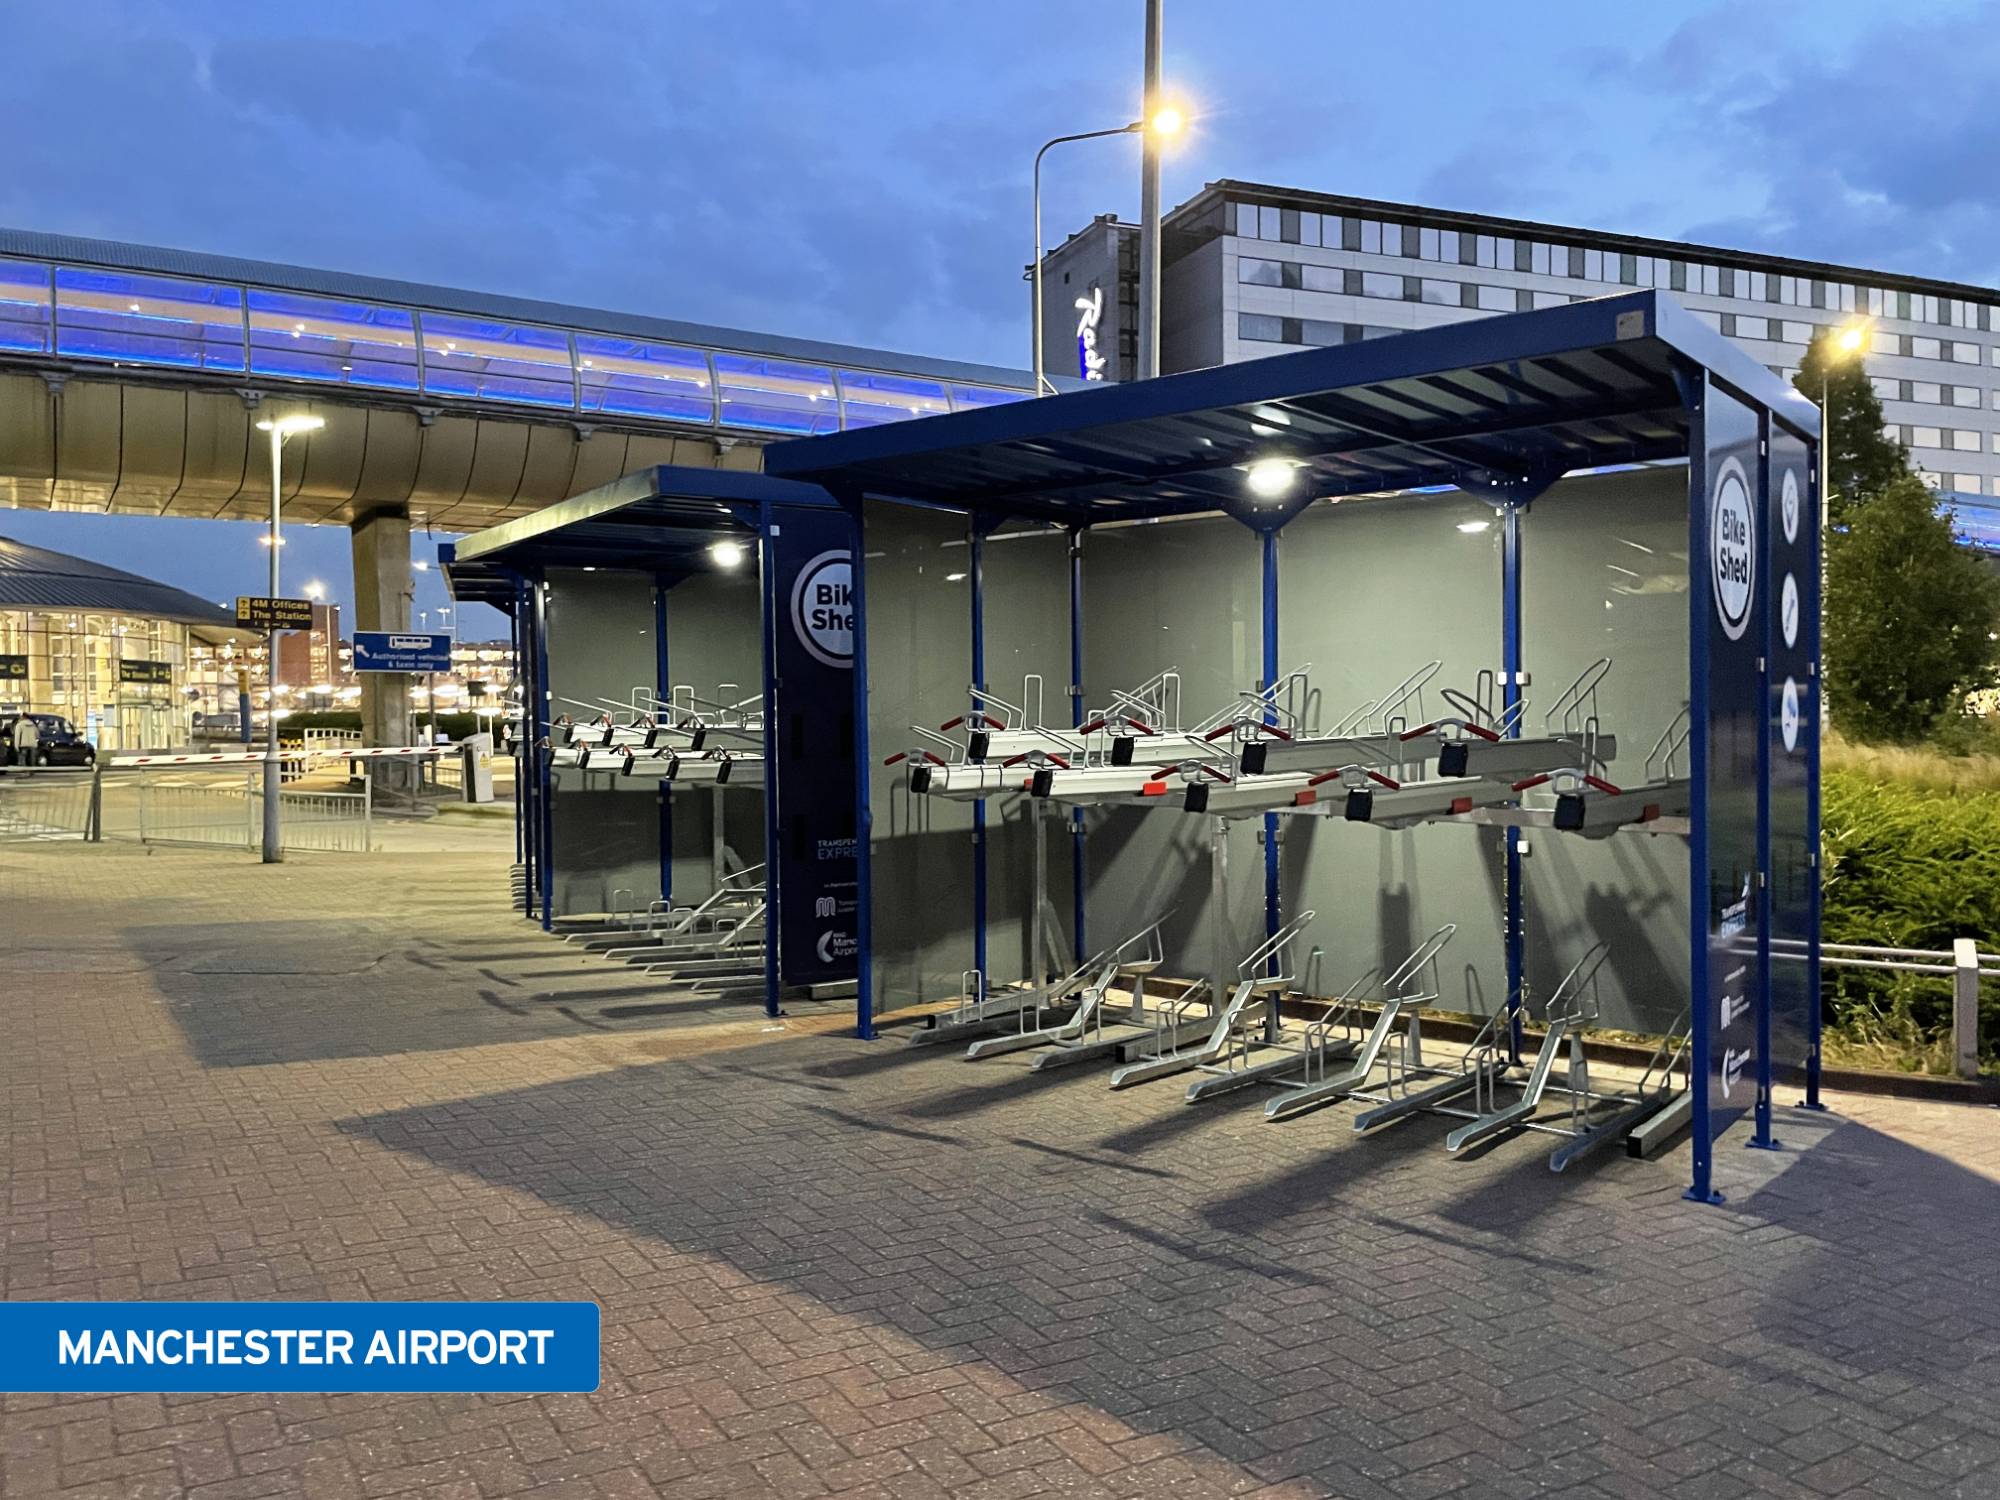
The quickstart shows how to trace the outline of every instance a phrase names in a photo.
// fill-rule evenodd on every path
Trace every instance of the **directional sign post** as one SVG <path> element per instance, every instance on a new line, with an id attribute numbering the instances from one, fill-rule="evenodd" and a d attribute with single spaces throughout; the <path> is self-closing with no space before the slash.
<path id="1" fill-rule="evenodd" d="M 357 672 L 379 672 L 417 674 L 450 672 L 452 636 L 448 633 L 368 631 L 356 631 L 353 636 L 353 669 Z"/>
<path id="2" fill-rule="evenodd" d="M 265 630 L 311 630 L 313 605 L 311 600 L 260 596 L 238 596 L 236 602 L 236 623 L 239 628 Z"/>

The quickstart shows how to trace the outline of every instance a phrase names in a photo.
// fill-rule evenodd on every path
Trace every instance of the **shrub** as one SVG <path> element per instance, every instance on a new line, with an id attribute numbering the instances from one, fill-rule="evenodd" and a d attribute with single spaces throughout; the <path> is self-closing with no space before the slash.
<path id="1" fill-rule="evenodd" d="M 1984 952 L 2000 949 L 2000 776 L 1990 764 L 1952 781 L 1949 760 L 1917 752 L 1842 750 L 1830 755 L 1823 774 L 1824 941 L 1949 951 L 1954 938 L 1972 937 Z M 1849 1041 L 1901 1053 L 1905 1066 L 1945 1064 L 1951 1027 L 1951 985 L 1948 978 L 1829 966 L 1824 978 L 1829 1029 Z M 2000 997 L 1981 999 L 1981 1051 L 1990 1057 L 2000 1042 Z M 1895 779 L 1885 779 L 1884 759 L 1896 757 Z"/>

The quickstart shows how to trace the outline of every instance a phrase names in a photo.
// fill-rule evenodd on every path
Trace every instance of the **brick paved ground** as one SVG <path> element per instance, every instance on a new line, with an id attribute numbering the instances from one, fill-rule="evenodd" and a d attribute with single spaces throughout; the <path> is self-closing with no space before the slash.
<path id="1" fill-rule="evenodd" d="M 1543 1138 L 1448 1160 L 1436 1121 L 1355 1140 L 1336 1112 L 1274 1127 L 1226 1101 L 1190 1110 L 1152 1090 L 1109 1095 L 1098 1073 L 1040 1075 L 831 1035 L 828 1016 L 769 1030 L 758 1014 L 630 1009 L 672 1003 L 548 943 L 502 911 L 502 865 L 478 853 L 299 859 L 277 871 L 206 852 L 0 846 L 0 1102 L 6 1125 L 5 1297 L 596 1297 L 605 1307 L 604 1387 L 591 1397 L 0 1397 L 1 1492 L 9 1496 L 865 1496 L 1591 1496 L 2000 1496 L 2000 1158 L 1992 1112 L 1847 1099 L 1832 1119 L 1787 1118 L 1782 1156 L 1724 1148 L 1728 1208 L 1684 1204 L 1685 1150 L 1653 1165 L 1609 1158 L 1551 1177 Z"/>

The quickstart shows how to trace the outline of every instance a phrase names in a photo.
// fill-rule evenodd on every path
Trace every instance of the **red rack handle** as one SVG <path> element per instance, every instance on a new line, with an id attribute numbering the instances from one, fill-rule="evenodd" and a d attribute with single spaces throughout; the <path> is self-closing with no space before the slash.
<path id="1" fill-rule="evenodd" d="M 1126 716 L 1123 722 L 1141 734 L 1150 736 L 1156 734 L 1155 730 L 1147 724 L 1134 717 Z"/>
<path id="2" fill-rule="evenodd" d="M 885 767 L 892 766 L 909 758 L 909 752 L 905 751 L 896 753 L 886 758 L 883 763 Z"/>
<path id="3" fill-rule="evenodd" d="M 997 718 L 988 713 L 981 713 L 980 717 L 987 727 L 997 730 L 1005 730 L 1007 726 L 1004 721 Z"/>
<path id="4" fill-rule="evenodd" d="M 1527 790 L 1545 784 L 1551 780 L 1551 776 L 1547 774 L 1540 774 L 1512 784 L 1511 790 L 1518 792 Z"/>
<path id="5" fill-rule="evenodd" d="M 966 722 L 967 715 L 960 715 L 945 722 L 938 726 L 940 732 L 948 732 L 962 725 Z"/>
<path id="6" fill-rule="evenodd" d="M 1101 716 L 1079 727 L 1076 732 L 1081 735 L 1089 735 L 1097 732 L 1106 726 L 1106 719 Z"/>
<path id="7" fill-rule="evenodd" d="M 1390 790 L 1398 790 L 1402 787 L 1400 782 L 1371 769 L 1364 769 L 1364 775 Z"/>
<path id="8" fill-rule="evenodd" d="M 1416 727 L 1400 735 L 1399 742 L 1406 742 L 1434 732 L 1437 728 L 1437 724 L 1433 722 Z"/>
<path id="9" fill-rule="evenodd" d="M 1030 751 L 1024 751 L 1002 762 L 1002 768 L 1011 767 L 1025 760 L 1036 752 Z M 1045 759 L 1051 764 L 1062 769 L 1069 769 L 1069 763 L 1062 757 L 1051 753 L 1043 752 Z"/>

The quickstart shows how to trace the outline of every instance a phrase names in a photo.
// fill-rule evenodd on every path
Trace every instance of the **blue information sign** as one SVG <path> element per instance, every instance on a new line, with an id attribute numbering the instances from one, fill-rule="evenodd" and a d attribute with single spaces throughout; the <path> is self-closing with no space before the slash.
<path id="1" fill-rule="evenodd" d="M 771 654 L 774 712 L 767 716 L 767 764 L 771 776 L 778 884 L 778 956 L 783 982 L 797 984 L 851 979 L 857 973 L 858 917 L 855 803 L 852 563 L 852 524 L 845 513 L 777 507 L 770 530 Z"/>
<path id="2" fill-rule="evenodd" d="M 1759 1102 L 1762 1036 L 1767 1034 L 1770 999 L 1765 919 L 1762 783 L 1765 719 L 1768 494 L 1759 419 L 1750 409 L 1710 384 L 1702 413 L 1701 485 L 1690 489 L 1691 673 L 1694 706 L 1692 855 L 1694 891 L 1693 1017 L 1695 1193 L 1708 1196 L 1714 1138 Z"/>
<path id="3" fill-rule="evenodd" d="M 0 1389 L 12 1392 L 591 1392 L 599 1387 L 601 1315 L 595 1302 L 23 1302 L 0 1303 Z"/>
<path id="4" fill-rule="evenodd" d="M 1773 1081 L 1790 1080 L 1811 1067 L 1818 1045 L 1819 980 L 1818 976 L 1819 880 L 1816 765 L 1819 752 L 1819 517 L 1810 447 L 1804 440 L 1774 424 L 1769 449 L 1772 524 L 1768 527 L 1766 608 L 1770 666 L 1766 681 L 1766 729 L 1769 763 L 1771 1022 L 1768 1056 Z"/>
<path id="5" fill-rule="evenodd" d="M 353 669 L 358 672 L 442 673 L 451 671 L 451 637 L 449 633 L 356 631 L 353 636 Z"/>

